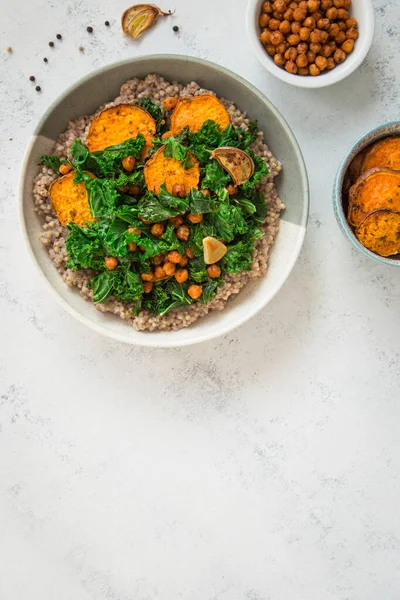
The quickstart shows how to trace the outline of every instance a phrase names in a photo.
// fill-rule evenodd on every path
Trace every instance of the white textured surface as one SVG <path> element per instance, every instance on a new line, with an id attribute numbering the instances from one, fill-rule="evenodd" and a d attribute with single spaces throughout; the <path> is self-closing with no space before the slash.
<path id="1" fill-rule="evenodd" d="M 372 51 L 360 71 L 336 87 L 316 92 L 291 88 L 270 78 L 251 54 L 244 32 L 244 0 L 175 0 L 176 16 L 163 22 L 137 46 L 120 36 L 118 18 L 125 6 L 121 0 L 73 2 L 2 0 L 0 27 L 1 134 L 0 291 L 1 320 L 0 479 L 0 600 L 309 600 L 398 600 L 400 596 L 400 393 L 400 272 L 380 266 L 356 254 L 340 233 L 333 216 L 330 196 L 335 169 L 348 146 L 367 129 L 399 116 L 400 14 L 397 0 L 375 0 L 377 31 Z M 233 334 L 209 344 L 176 351 L 132 348 L 101 338 L 74 321 L 46 293 L 24 250 L 17 224 L 15 190 L 22 153 L 38 118 L 52 100 L 69 84 L 92 69 L 123 57 L 164 51 L 192 54 L 224 64 L 259 86 L 282 111 L 299 139 L 308 165 L 312 191 L 312 214 L 304 251 L 291 279 L 264 312 Z M 27 78 L 33 73 L 44 90 L 39 96 Z M 46 43 L 62 32 L 64 40 L 52 51 Z M 8 44 L 15 50 L 10 57 L 3 51 Z M 181 28 L 178 36 L 170 29 L 175 22 Z M 90 24 L 96 29 L 91 37 L 84 30 Z M 109 30 L 103 24 L 105 18 L 113 23 Z"/>

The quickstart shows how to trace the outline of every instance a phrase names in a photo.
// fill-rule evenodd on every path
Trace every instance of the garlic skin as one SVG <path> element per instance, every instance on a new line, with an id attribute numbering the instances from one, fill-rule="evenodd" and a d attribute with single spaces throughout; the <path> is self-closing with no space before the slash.
<path id="1" fill-rule="evenodd" d="M 254 173 L 254 163 L 252 158 L 244 151 L 234 147 L 221 147 L 214 150 L 211 154 L 211 158 L 216 159 L 221 165 L 230 175 L 236 186 L 237 185 L 241 185 L 247 182 Z"/>
<path id="2" fill-rule="evenodd" d="M 123 13 L 121 23 L 124 34 L 134 40 L 136 40 L 147 30 L 156 24 L 157 21 L 160 16 L 168 16 L 174 13 L 170 12 L 163 12 L 158 6 L 151 4 L 137 4 L 139 5 L 134 5 L 129 8 Z"/>

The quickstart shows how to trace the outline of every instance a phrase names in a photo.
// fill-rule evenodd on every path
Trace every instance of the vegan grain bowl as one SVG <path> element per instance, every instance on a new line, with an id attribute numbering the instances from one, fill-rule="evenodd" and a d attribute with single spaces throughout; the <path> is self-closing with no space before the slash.
<path id="1" fill-rule="evenodd" d="M 236 295 L 250 281 L 266 275 L 269 256 L 279 228 L 280 214 L 285 209 L 274 185 L 274 179 L 281 171 L 281 164 L 270 152 L 257 125 L 229 101 L 193 82 L 185 86 L 151 73 L 143 78 L 134 78 L 122 85 L 119 96 L 111 103 L 101 106 L 95 114 L 73 120 L 57 140 L 52 154 L 43 156 L 41 170 L 34 180 L 33 193 L 35 210 L 44 222 L 40 240 L 46 247 L 52 261 L 67 285 L 76 287 L 85 299 L 93 302 L 98 310 L 115 314 L 139 331 L 176 330 L 186 327 L 211 312 L 224 309 L 230 297 Z"/>

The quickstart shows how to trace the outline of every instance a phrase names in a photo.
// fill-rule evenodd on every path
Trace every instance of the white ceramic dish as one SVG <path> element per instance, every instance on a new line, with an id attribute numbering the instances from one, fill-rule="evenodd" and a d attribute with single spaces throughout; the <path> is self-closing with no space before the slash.
<path id="1" fill-rule="evenodd" d="M 349 55 L 345 62 L 328 72 L 316 77 L 294 75 L 277 66 L 265 50 L 259 39 L 261 31 L 259 24 L 260 11 L 264 0 L 248 0 L 247 13 L 247 33 L 250 44 L 256 56 L 261 63 L 272 75 L 285 82 L 298 87 L 307 88 L 320 88 L 332 85 L 346 78 L 358 68 L 364 60 L 372 44 L 374 32 L 374 12 L 371 0 L 353 0 L 351 14 L 358 20 L 360 35 L 355 45 L 354 51 Z"/>
<path id="2" fill-rule="evenodd" d="M 108 66 L 83 78 L 61 95 L 48 110 L 39 124 L 26 152 L 21 175 L 20 200 L 20 215 L 23 234 L 34 262 L 43 276 L 47 286 L 64 308 L 81 322 L 102 334 L 127 343 L 155 347 L 171 347 L 188 345 L 211 339 L 228 332 L 246 321 L 267 305 L 279 290 L 289 275 L 300 253 L 306 229 L 309 205 L 309 194 L 306 170 L 298 144 L 288 125 L 273 105 L 253 86 L 235 74 L 221 67 L 202 60 L 183 56 L 154 55 L 121 62 Z M 283 173 L 276 180 L 280 196 L 286 206 L 281 221 L 280 230 L 271 257 L 267 276 L 246 286 L 236 298 L 229 302 L 225 311 L 211 313 L 188 328 L 171 332 L 138 332 L 117 317 L 97 311 L 92 303 L 84 300 L 75 289 L 68 288 L 54 266 L 45 248 L 38 239 L 42 222 L 33 210 L 32 185 L 41 155 L 51 153 L 56 138 L 68 126 L 68 121 L 81 115 L 94 113 L 99 105 L 111 100 L 118 95 L 121 84 L 133 77 L 141 77 L 155 72 L 169 79 L 183 82 L 196 81 L 205 87 L 213 90 L 219 95 L 233 100 L 239 108 L 257 120 L 273 153 L 284 165 Z"/>

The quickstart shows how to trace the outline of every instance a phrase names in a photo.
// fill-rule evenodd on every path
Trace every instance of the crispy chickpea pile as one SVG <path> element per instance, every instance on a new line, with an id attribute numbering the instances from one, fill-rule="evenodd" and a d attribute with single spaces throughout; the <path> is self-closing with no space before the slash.
<path id="1" fill-rule="evenodd" d="M 262 31 L 260 39 L 266 51 L 273 59 L 275 64 L 292 74 L 304 76 L 317 76 L 334 68 L 345 61 L 348 55 L 353 51 L 355 43 L 359 35 L 357 19 L 350 17 L 351 0 L 273 0 L 263 2 L 259 22 Z"/>

